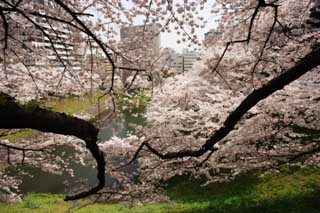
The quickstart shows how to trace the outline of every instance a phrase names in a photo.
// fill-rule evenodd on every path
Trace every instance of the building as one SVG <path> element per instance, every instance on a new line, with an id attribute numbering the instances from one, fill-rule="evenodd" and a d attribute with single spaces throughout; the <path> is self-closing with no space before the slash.
<path id="1" fill-rule="evenodd" d="M 75 49 L 75 39 L 77 33 L 65 24 L 49 21 L 46 18 L 38 16 L 30 16 L 30 18 L 36 25 L 27 21 L 25 24 L 15 25 L 15 37 L 23 43 L 22 48 L 36 50 L 33 52 L 29 52 L 24 59 L 24 63 L 29 66 L 43 66 L 59 68 L 67 67 L 68 69 L 77 70 L 81 69 Z M 63 16 L 64 11 L 60 8 L 55 7 L 52 1 L 48 0 L 34 0 L 29 2 L 35 11 L 40 14 L 53 16 L 56 15 Z M 16 19 L 19 19 L 21 15 L 17 15 Z"/>
<path id="2" fill-rule="evenodd" d="M 188 49 L 183 49 L 183 50 L 182 54 L 176 53 L 175 51 L 171 50 L 165 50 L 167 56 L 165 57 L 168 62 L 168 66 L 173 69 L 174 69 L 178 72 L 183 72 L 190 71 L 193 67 L 193 63 L 194 65 L 195 61 L 200 59 L 198 53 L 193 51 L 189 51 Z"/>
<path id="3" fill-rule="evenodd" d="M 120 64 L 124 67 L 144 69 L 148 69 L 155 60 L 159 57 L 160 53 L 160 30 L 158 26 L 154 24 L 147 24 L 145 25 L 131 26 L 120 28 L 120 42 L 121 54 L 118 59 L 121 60 Z M 122 82 L 125 83 L 128 77 L 131 75 L 132 71 L 122 70 Z"/>
<path id="4" fill-rule="evenodd" d="M 145 25 L 140 25 L 125 27 L 121 28 L 120 33 L 121 45 L 123 49 L 131 53 L 140 53 L 142 49 L 144 55 L 152 54 L 155 55 L 159 55 L 160 53 L 160 30 L 158 26 L 154 24 L 149 24 Z"/>
<path id="5" fill-rule="evenodd" d="M 112 70 L 112 65 L 108 58 L 98 44 L 92 39 L 90 39 L 90 44 L 88 41 L 87 43 L 83 42 L 81 46 L 81 50 L 80 50 L 83 60 L 81 60 L 82 68 L 85 70 L 89 70 L 93 69 L 96 73 L 100 75 L 101 80 L 105 80 L 108 76 L 111 76 Z M 117 58 L 116 58 L 114 53 L 108 51 L 108 55 L 115 64 L 117 64 Z"/>

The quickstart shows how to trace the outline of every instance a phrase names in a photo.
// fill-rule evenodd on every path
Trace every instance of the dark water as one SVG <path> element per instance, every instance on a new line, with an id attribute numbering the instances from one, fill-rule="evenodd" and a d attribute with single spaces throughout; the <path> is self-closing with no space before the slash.
<path id="1" fill-rule="evenodd" d="M 14 167 L 9 167 L 7 170 L 7 174 L 11 176 L 17 176 L 23 180 L 19 187 L 20 193 L 25 194 L 32 192 L 39 193 L 67 193 L 81 186 L 87 185 L 92 186 L 97 184 L 96 173 L 96 169 L 90 166 L 84 166 L 74 160 L 75 151 L 72 147 L 66 146 L 55 147 L 55 155 L 62 156 L 65 160 L 67 157 L 69 164 L 67 168 L 72 168 L 74 172 L 74 178 L 68 172 L 63 172 L 62 175 L 57 175 L 41 171 L 40 169 L 35 168 L 25 165 L 18 165 Z M 115 116 L 110 118 L 105 121 L 100 129 L 99 136 L 99 143 L 108 140 L 113 136 L 116 136 L 120 138 L 124 138 L 128 136 L 128 134 L 134 134 L 134 127 L 131 125 L 142 125 L 146 122 L 143 116 L 145 111 L 145 106 L 140 106 L 138 107 L 132 107 L 122 110 L 120 116 Z M 106 186 L 112 186 L 117 180 L 106 173 Z M 131 174 L 137 169 L 137 164 L 133 164 L 132 166 L 128 167 L 123 170 L 129 174 Z M 112 165 L 116 165 L 127 160 L 128 159 L 113 159 Z"/>

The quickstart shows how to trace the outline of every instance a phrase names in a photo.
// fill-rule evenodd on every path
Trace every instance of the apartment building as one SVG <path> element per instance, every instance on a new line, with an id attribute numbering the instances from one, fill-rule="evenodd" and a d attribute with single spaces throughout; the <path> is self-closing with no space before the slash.
<path id="1" fill-rule="evenodd" d="M 76 32 L 65 24 L 58 23 L 39 16 L 30 16 L 30 18 L 35 24 L 28 22 L 24 24 L 15 24 L 15 37 L 23 43 L 22 48 L 29 48 L 34 50 L 27 53 L 24 59 L 24 64 L 31 66 L 46 66 L 58 68 L 62 68 L 67 67 L 68 69 L 77 70 L 81 69 L 78 58 L 78 55 L 75 49 L 77 32 Z M 33 0 L 29 2 L 37 13 L 46 15 L 49 11 L 51 16 L 54 14 L 59 14 L 59 16 L 63 16 L 63 11 L 55 6 L 51 0 Z M 19 19 L 19 15 L 17 15 L 17 19 Z"/>
<path id="2" fill-rule="evenodd" d="M 122 53 L 119 58 L 121 61 L 122 66 L 126 67 L 143 69 L 143 68 L 147 69 L 157 58 L 160 54 L 160 30 L 158 26 L 154 24 L 148 24 L 144 25 L 141 25 L 124 27 L 120 29 L 120 47 Z M 122 81 L 125 82 L 127 78 L 131 75 L 132 72 L 124 70 L 122 70 Z"/>
<path id="3" fill-rule="evenodd" d="M 183 72 L 190 71 L 193 67 L 194 62 L 200 59 L 198 53 L 194 51 L 190 51 L 187 49 L 183 49 L 182 53 L 176 53 L 173 49 L 167 48 L 165 51 L 166 57 L 165 55 L 165 59 L 169 67 L 176 70 L 176 71 L 181 73 Z"/>
<path id="4" fill-rule="evenodd" d="M 134 54 L 137 56 L 140 54 L 145 55 L 145 56 L 150 54 L 155 55 L 159 55 L 160 53 L 160 30 L 158 26 L 154 24 L 149 24 L 145 25 L 140 25 L 124 27 L 120 29 L 120 34 L 121 44 L 122 48 L 130 54 Z"/>

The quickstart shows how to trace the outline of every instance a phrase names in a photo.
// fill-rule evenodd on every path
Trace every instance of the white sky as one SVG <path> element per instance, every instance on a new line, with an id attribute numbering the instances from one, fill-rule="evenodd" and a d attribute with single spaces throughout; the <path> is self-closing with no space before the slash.
<path id="1" fill-rule="evenodd" d="M 164 48 L 167 47 L 174 49 L 177 52 L 182 52 L 182 49 L 187 48 L 192 51 L 195 47 L 200 48 L 196 46 L 192 46 L 191 48 L 188 48 L 188 42 L 182 42 L 178 45 L 177 40 L 181 39 L 181 35 L 180 37 L 173 28 L 177 25 L 175 24 L 170 24 L 171 33 L 163 32 L 162 31 L 160 35 L 160 39 L 161 43 L 160 46 Z M 195 32 L 199 39 L 201 44 L 202 44 L 204 38 L 204 34 L 210 30 L 215 28 L 217 25 L 215 21 L 217 18 L 217 16 L 210 13 L 211 10 L 215 1 L 211 1 L 211 3 L 207 3 L 206 8 L 205 6 L 204 10 L 200 11 L 201 15 L 207 22 L 207 23 L 204 28 L 197 28 Z M 135 20 L 135 24 L 139 25 L 143 24 L 146 18 L 141 16 Z M 126 6 L 130 7 L 131 4 L 130 1 L 124 1 L 127 2 L 123 4 L 129 4 Z M 101 17 L 98 13 L 94 12 L 96 18 L 97 17 Z M 183 2 L 183 0 L 176 0 L 173 2 Z"/>
<path id="2" fill-rule="evenodd" d="M 161 47 L 168 47 L 173 49 L 177 52 L 181 53 L 184 48 L 187 48 L 190 50 L 194 50 L 193 49 L 198 46 L 193 46 L 190 48 L 188 48 L 188 44 L 190 43 L 186 42 L 182 42 L 178 45 L 177 40 L 181 38 L 174 30 L 173 28 L 174 28 L 173 24 L 170 25 L 171 32 L 169 33 L 165 32 L 161 32 L 161 39 L 160 37 L 161 43 Z M 202 28 L 196 29 L 196 34 L 198 37 L 201 43 L 201 45 L 204 39 L 204 34 L 210 30 L 216 28 L 217 25 L 215 21 L 218 17 L 210 13 L 213 7 L 214 1 L 211 0 L 211 3 L 207 3 L 206 8 L 205 6 L 204 10 L 200 11 L 201 16 L 207 21 L 205 28 Z M 145 17 L 144 17 L 136 22 L 142 24 L 145 19 Z M 182 3 L 184 1 L 182 0 L 175 0 L 174 3 L 178 2 Z"/>
<path id="3" fill-rule="evenodd" d="M 179 43 L 178 45 L 177 40 L 179 36 L 173 29 L 170 33 L 161 32 L 161 47 L 168 47 L 173 49 L 177 52 L 182 52 L 183 47 L 184 48 L 188 48 L 188 43 L 184 42 Z M 205 28 L 202 28 L 196 29 L 196 34 L 202 43 L 204 39 L 204 34 L 210 30 L 216 28 L 217 24 L 215 21 L 218 17 L 210 13 L 213 3 L 209 5 L 202 11 L 201 12 L 202 16 L 207 22 Z M 193 49 L 194 47 L 190 48 Z"/>

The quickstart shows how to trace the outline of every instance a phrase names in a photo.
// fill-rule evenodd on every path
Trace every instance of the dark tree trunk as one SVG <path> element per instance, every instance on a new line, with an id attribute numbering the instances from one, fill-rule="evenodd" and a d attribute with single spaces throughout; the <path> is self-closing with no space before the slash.
<path id="1" fill-rule="evenodd" d="M 103 152 L 99 150 L 98 146 L 96 143 L 98 135 L 99 129 L 89 122 L 63 113 L 55 112 L 41 108 L 37 106 L 22 105 L 16 102 L 14 98 L 4 93 L 0 92 L 0 128 L 5 129 L 15 129 L 28 128 L 38 130 L 44 132 L 49 132 L 58 134 L 75 136 L 85 141 L 87 147 L 97 162 L 98 178 L 100 184 L 86 192 L 81 193 L 73 196 L 67 196 L 65 200 L 72 200 L 82 198 L 92 194 L 103 188 L 105 183 L 105 162 Z"/>

